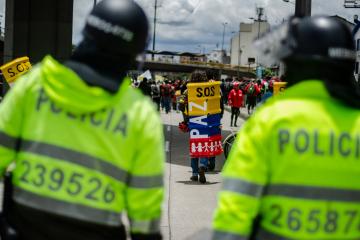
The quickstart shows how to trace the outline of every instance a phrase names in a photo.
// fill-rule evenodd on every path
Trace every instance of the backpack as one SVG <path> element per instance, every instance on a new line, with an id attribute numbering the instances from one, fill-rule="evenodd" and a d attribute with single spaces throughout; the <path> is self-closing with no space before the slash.
<path id="1" fill-rule="evenodd" d="M 170 96 L 170 87 L 167 83 L 163 88 L 163 95 L 166 96 Z"/>
<path id="2" fill-rule="evenodd" d="M 158 86 L 154 85 L 152 85 L 151 88 L 152 92 L 152 96 L 155 97 L 159 97 L 160 96 L 159 91 L 159 90 Z"/>
<path id="3" fill-rule="evenodd" d="M 253 84 L 251 84 L 248 90 L 248 94 L 251 95 L 254 93 L 255 89 L 255 85 Z"/>

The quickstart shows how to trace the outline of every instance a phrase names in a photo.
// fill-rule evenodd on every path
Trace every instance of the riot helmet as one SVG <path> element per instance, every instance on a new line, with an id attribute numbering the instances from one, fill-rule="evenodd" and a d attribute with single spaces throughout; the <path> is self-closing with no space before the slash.
<path id="1" fill-rule="evenodd" d="M 85 26 L 83 31 L 84 39 L 95 44 L 99 51 L 103 51 L 109 54 L 130 56 L 134 56 L 144 51 L 147 44 L 148 36 L 148 20 L 142 8 L 133 0 L 103 0 L 96 5 L 88 16 L 86 20 Z"/>
<path id="2" fill-rule="evenodd" d="M 290 85 L 303 80 L 312 79 L 316 79 L 325 80 L 329 82 L 334 82 L 348 85 L 352 83 L 356 56 L 353 38 L 350 29 L 342 22 L 332 17 L 328 17 L 318 16 L 319 17 L 291 18 L 289 21 L 263 37 L 256 41 L 255 45 L 264 57 L 270 59 L 284 62 L 286 66 L 286 73 L 287 79 Z"/>
<path id="3" fill-rule="evenodd" d="M 87 17 L 83 32 L 83 38 L 77 46 L 72 54 L 71 59 L 89 66 L 101 75 L 106 76 L 114 80 L 119 82 L 125 77 L 128 70 L 138 68 L 136 58 L 142 54 L 147 46 L 148 38 L 148 30 L 149 26 L 147 17 L 141 7 L 133 0 L 102 0 L 94 7 Z"/>

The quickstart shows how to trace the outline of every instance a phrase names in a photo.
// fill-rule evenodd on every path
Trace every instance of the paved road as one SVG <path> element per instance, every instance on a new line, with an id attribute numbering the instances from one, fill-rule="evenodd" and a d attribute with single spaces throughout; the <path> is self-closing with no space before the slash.
<path id="1" fill-rule="evenodd" d="M 217 158 L 215 171 L 206 175 L 207 179 L 207 184 L 202 184 L 190 181 L 191 172 L 189 155 L 188 154 L 188 134 L 178 131 L 178 123 L 182 121 L 182 114 L 174 112 L 169 114 L 161 113 L 161 117 L 164 123 L 165 145 L 167 155 L 166 172 L 166 185 L 167 193 L 163 208 L 162 230 L 165 240 L 203 240 L 210 239 L 212 215 L 217 201 L 217 193 L 221 186 L 221 179 L 220 172 L 225 160 L 223 155 Z M 222 120 L 223 128 L 222 134 L 224 138 L 233 131 L 237 131 L 238 128 L 230 128 L 230 113 L 226 111 Z M 243 125 L 244 119 L 238 119 L 238 126 Z M 241 116 L 246 117 L 246 115 Z"/>

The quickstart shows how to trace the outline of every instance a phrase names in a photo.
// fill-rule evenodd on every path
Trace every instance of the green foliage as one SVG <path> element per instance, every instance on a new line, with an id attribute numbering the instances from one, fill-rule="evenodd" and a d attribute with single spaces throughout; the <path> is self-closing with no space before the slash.
<path id="1" fill-rule="evenodd" d="M 266 77 L 271 77 L 275 75 L 275 73 L 269 68 L 264 68 L 263 71 L 263 76 Z"/>

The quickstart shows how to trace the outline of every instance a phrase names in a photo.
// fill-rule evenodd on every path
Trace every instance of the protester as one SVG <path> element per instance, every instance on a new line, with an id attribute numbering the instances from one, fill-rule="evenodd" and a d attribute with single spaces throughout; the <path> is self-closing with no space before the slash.
<path id="1" fill-rule="evenodd" d="M 151 96 L 153 101 L 156 105 L 157 106 L 157 110 L 160 111 L 160 97 L 161 99 L 160 92 L 160 88 L 156 81 L 153 81 L 151 84 Z"/>
<path id="2" fill-rule="evenodd" d="M 260 89 L 254 79 L 250 81 L 250 83 L 246 86 L 245 90 L 247 97 L 246 95 L 246 99 L 248 114 L 250 115 L 253 111 L 256 105 L 257 101 L 257 96 L 260 92 Z"/>
<path id="3" fill-rule="evenodd" d="M 239 82 L 234 82 L 233 84 L 233 88 L 230 92 L 228 98 L 228 102 L 230 107 L 231 105 L 231 121 L 230 126 L 232 127 L 234 123 L 235 128 L 236 126 L 237 128 L 237 120 L 240 113 L 240 109 L 243 105 L 243 101 L 244 101 L 242 92 L 239 88 Z"/>
<path id="4" fill-rule="evenodd" d="M 139 87 L 138 87 L 145 96 L 147 96 L 151 97 L 151 87 L 149 83 L 147 78 L 145 76 L 141 82 L 140 81 Z"/>
<path id="5" fill-rule="evenodd" d="M 168 80 L 166 80 L 163 82 L 165 83 L 160 86 L 161 100 L 166 113 L 167 115 L 171 110 L 171 103 L 172 89 L 171 85 L 170 85 Z"/>

